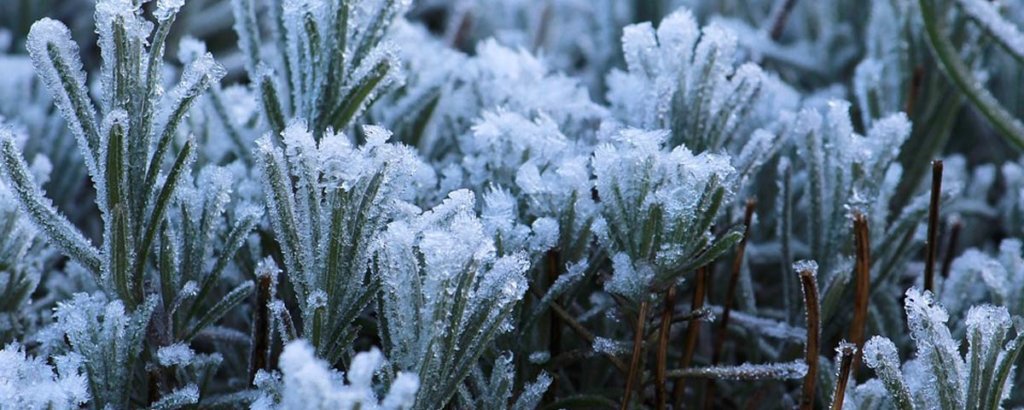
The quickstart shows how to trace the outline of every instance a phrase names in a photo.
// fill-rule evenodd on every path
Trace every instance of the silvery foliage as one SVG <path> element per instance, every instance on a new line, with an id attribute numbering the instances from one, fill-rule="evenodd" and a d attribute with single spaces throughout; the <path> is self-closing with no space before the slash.
<path id="1" fill-rule="evenodd" d="M 441 204 L 410 219 L 391 223 L 374 245 L 374 255 L 371 268 L 380 279 L 380 323 L 385 351 L 396 369 L 417 373 L 425 381 L 417 395 L 415 408 L 430 408 L 449 401 L 459 391 L 462 380 L 477 368 L 479 358 L 491 347 L 496 336 L 513 330 L 511 315 L 526 291 L 528 285 L 525 274 L 531 266 L 524 251 L 499 255 L 494 239 L 485 230 L 484 221 L 475 215 L 475 195 L 466 189 L 451 193 Z"/>
<path id="2" fill-rule="evenodd" d="M 903 208 L 892 209 L 893 198 L 899 194 L 903 168 L 897 159 L 901 147 L 910 135 L 911 125 L 904 114 L 897 113 L 875 121 L 864 135 L 855 132 L 849 111 L 850 103 L 831 99 L 822 107 L 810 106 L 785 119 L 785 132 L 796 149 L 796 160 L 780 159 L 778 166 L 777 229 L 784 261 L 793 256 L 807 255 L 820 263 L 819 279 L 823 286 L 822 313 L 825 320 L 843 312 L 839 307 L 842 293 L 852 287 L 853 235 L 852 216 L 863 214 L 870 225 L 870 237 L 873 281 L 897 281 L 904 275 L 900 268 L 922 245 L 923 239 L 913 234 L 923 225 L 929 206 L 927 193 L 918 194 Z M 898 304 L 898 293 L 874 293 L 875 308 L 892 313 Z M 798 306 L 796 282 L 785 284 L 787 295 L 785 299 L 790 306 Z M 947 199 L 959 190 L 952 182 L 942 188 Z M 898 322 L 881 322 L 884 328 L 893 329 Z M 879 316 L 890 321 L 891 313 Z"/>
<path id="3" fill-rule="evenodd" d="M 419 385 L 419 380 L 415 374 L 399 373 L 393 379 L 386 395 L 381 400 L 376 392 L 374 378 L 387 370 L 382 368 L 386 362 L 381 352 L 376 349 L 356 354 L 344 373 L 333 370 L 327 363 L 315 356 L 313 347 L 303 340 L 296 340 L 287 344 L 281 354 L 280 374 L 259 373 L 257 383 L 261 388 L 260 396 L 253 403 L 251 408 L 255 410 L 288 409 L 347 409 L 398 410 L 411 408 Z"/>
<path id="4" fill-rule="evenodd" d="M 626 128 L 596 149 L 592 161 L 596 182 L 596 190 L 601 199 L 604 225 L 597 230 L 598 236 L 612 256 L 613 275 L 605 285 L 606 290 L 636 301 L 643 301 L 650 292 L 672 284 L 681 273 L 691 271 L 720 256 L 739 240 L 743 233 L 737 228 L 717 237 L 709 232 L 721 206 L 731 193 L 736 171 L 730 164 L 727 156 L 709 153 L 695 154 L 682 145 L 667 152 L 662 149 L 669 135 L 667 131 L 644 131 Z"/>
<path id="5" fill-rule="evenodd" d="M 325 133 L 317 143 L 304 121 L 295 120 L 282 132 L 283 148 L 277 147 L 270 132 L 258 141 L 255 154 L 258 166 L 262 174 L 268 212 L 276 241 L 280 247 L 289 282 L 295 291 L 303 327 L 300 336 L 310 342 L 318 356 L 333 364 L 338 363 L 356 336 L 353 322 L 372 300 L 381 284 L 376 277 L 367 274 L 371 263 L 372 247 L 389 220 L 406 212 L 415 190 L 408 187 L 419 183 L 430 184 L 433 178 L 432 170 L 425 167 L 409 147 L 385 142 L 391 137 L 391 132 L 379 127 L 365 127 L 366 143 L 356 147 L 345 134 Z"/>
<path id="6" fill-rule="evenodd" d="M 37 72 L 76 140 L 96 191 L 96 203 L 102 215 L 103 248 L 98 248 L 56 210 L 38 186 L 16 147 L 14 131 L 2 128 L 3 175 L 22 211 L 56 248 L 89 273 L 110 302 L 105 309 L 89 307 L 101 303 L 75 297 L 76 309 L 58 310 L 58 322 L 69 321 L 65 328 L 73 350 L 86 358 L 93 400 L 99 408 L 106 404 L 125 409 L 138 391 L 132 389 L 136 359 L 142 350 L 144 336 L 156 347 L 191 338 L 238 306 L 252 292 L 252 283 L 244 281 L 224 295 L 220 274 L 229 267 L 233 255 L 260 217 L 259 211 L 238 210 L 232 231 L 224 241 L 214 237 L 221 231 L 228 194 L 229 178 L 212 169 L 200 173 L 196 188 L 189 189 L 196 147 L 194 139 L 179 140 L 178 130 L 190 108 L 205 90 L 224 75 L 224 69 L 208 54 L 196 56 L 184 68 L 179 81 L 166 95 L 162 95 L 164 42 L 182 2 L 160 1 L 155 10 L 156 26 L 144 17 L 140 4 L 121 0 L 106 0 L 95 5 L 101 55 L 100 85 L 103 90 L 98 112 L 89 96 L 77 47 L 64 24 L 46 18 L 34 24 L 26 44 Z M 199 392 L 196 386 L 178 386 L 169 381 L 151 393 L 166 404 L 198 402 Z M 101 321 L 108 330 L 91 329 L 86 323 Z M 143 334 L 153 316 L 156 330 L 148 335 Z M 169 170 L 164 171 L 170 153 L 175 154 Z M 181 206 L 181 214 L 170 211 L 175 202 Z M 217 250 L 217 262 L 208 265 Z M 178 249 L 189 251 L 180 259 Z"/>
<path id="7" fill-rule="evenodd" d="M 391 86 L 401 83 L 400 67 L 393 44 L 384 39 L 389 27 L 408 6 L 408 0 L 327 1 L 321 0 L 270 0 L 262 2 L 266 9 L 265 20 L 258 19 L 259 4 L 254 0 L 232 0 L 235 22 L 234 28 L 239 38 L 239 46 L 245 58 L 245 67 L 256 88 L 266 125 L 275 133 L 283 131 L 289 117 L 304 119 L 318 139 L 329 128 L 342 131 L 372 102 Z M 261 34 L 264 27 L 270 28 L 272 40 L 265 47 Z"/>
<path id="8" fill-rule="evenodd" d="M 910 288 L 906 294 L 905 307 L 910 334 L 915 346 L 915 358 L 902 364 L 893 341 L 881 336 L 874 336 L 864 347 L 864 361 L 878 377 L 852 389 L 850 407 L 863 409 L 882 408 L 898 408 L 902 409 L 931 408 L 951 409 L 958 408 L 1000 408 L 1012 389 L 1014 365 L 1024 345 L 1021 317 L 1011 317 L 1006 308 L 998 306 L 982 305 L 971 307 L 966 316 L 967 354 L 961 357 L 960 342 L 954 340 L 947 325 L 949 318 L 947 311 L 935 302 L 931 292 Z M 1011 337 L 1011 328 L 1018 336 Z"/>
<path id="9" fill-rule="evenodd" d="M 606 117 L 607 109 L 592 100 L 586 88 L 576 79 L 554 70 L 548 62 L 523 48 L 510 47 L 492 39 L 478 42 L 471 57 L 452 49 L 430 36 L 423 28 L 404 23 L 396 25 L 395 39 L 418 46 L 401 48 L 401 56 L 408 72 L 406 83 L 383 106 L 395 106 L 392 110 L 377 109 L 374 116 L 392 127 L 408 143 L 417 147 L 425 157 L 439 160 L 443 166 L 458 159 L 463 140 L 485 112 L 499 109 L 533 119 L 544 116 L 550 119 L 563 133 L 583 139 L 593 135 L 600 121 Z"/>
<path id="10" fill-rule="evenodd" d="M 42 305 L 47 305 L 43 300 L 33 300 L 32 296 L 43 279 L 44 271 L 52 262 L 53 252 L 38 235 L 36 228 L 21 211 L 6 185 L 0 184 L 0 258 L 0 341 L 7 343 L 17 339 L 36 329 L 41 312 L 38 306 L 32 306 L 32 302 Z"/>
<path id="11" fill-rule="evenodd" d="M 72 408 L 85 404 L 90 398 L 87 378 L 81 371 L 83 358 L 75 353 L 54 357 L 55 366 L 48 364 L 44 359 L 27 355 L 23 347 L 13 342 L 0 350 L 0 380 L 6 381 L 0 387 L 0 398 L 6 406 L 36 410 L 59 408 Z"/>
<path id="12" fill-rule="evenodd" d="M 666 329 L 669 378 L 717 378 L 708 405 L 737 405 L 750 388 L 740 380 L 805 378 L 811 366 L 791 355 L 806 339 L 791 261 L 817 259 L 822 286 L 820 336 L 827 346 L 845 329 L 854 253 L 850 216 L 864 213 L 869 221 L 872 260 L 867 334 L 882 334 L 866 345 L 864 360 L 878 378 L 849 385 L 846 408 L 992 408 L 1019 403 L 1011 394 L 1022 331 L 1009 316 L 1022 314 L 1020 226 L 1024 172 L 1003 153 L 978 155 L 953 128 L 991 135 L 977 120 L 987 120 L 1012 143 L 1018 127 L 1022 8 L 1016 3 L 975 0 L 680 1 L 362 0 L 192 0 L 99 0 L 93 15 L 88 4 L 12 1 L 0 5 L 0 52 L 17 53 L 25 44 L 29 57 L 3 55 L 0 82 L 0 316 L 0 363 L 0 398 L 21 408 L 252 407 L 259 408 L 529 408 L 578 401 L 613 405 L 630 369 L 640 383 L 623 402 L 656 398 L 655 340 Z M 907 292 L 908 339 L 899 313 L 905 287 L 919 280 L 928 161 L 946 151 L 942 216 L 954 214 L 967 228 L 948 249 L 948 277 L 936 277 L 938 308 L 927 292 Z M 705 325 L 690 368 L 675 368 L 684 326 L 716 321 L 726 294 L 720 275 L 742 235 L 738 202 L 759 199 L 745 258 L 732 260 L 741 276 L 724 344 L 710 348 Z M 713 275 L 705 307 L 686 311 L 694 286 L 675 286 L 705 265 Z M 47 5 L 66 23 L 44 18 L 26 36 L 8 16 L 41 16 Z M 100 58 L 79 58 L 78 46 L 94 21 Z M 824 357 L 816 400 L 823 405 L 835 379 Z M 789 384 L 762 384 L 783 406 L 799 396 Z M 173 20 L 183 29 L 176 59 L 163 56 Z M 682 399 L 700 398 L 703 383 L 689 383 Z M 637 346 L 620 339 L 647 325 Z M 674 304 L 658 302 L 670 287 L 678 291 Z M 222 39 L 232 29 L 239 39 L 237 50 Z M 903 364 L 897 355 L 913 347 L 918 355 Z M 651 306 L 648 317 L 635 317 L 636 304 Z M 636 369 L 622 360 L 636 347 Z M 966 357 L 954 340 L 966 337 Z"/>

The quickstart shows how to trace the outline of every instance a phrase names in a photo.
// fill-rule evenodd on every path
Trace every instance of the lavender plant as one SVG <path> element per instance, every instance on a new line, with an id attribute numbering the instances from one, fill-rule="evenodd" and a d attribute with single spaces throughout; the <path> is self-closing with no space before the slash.
<path id="1" fill-rule="evenodd" d="M 1015 3 L 974 0 L 864 1 L 546 0 L 115 0 L 40 2 L 12 0 L 0 5 L 0 357 L 0 408 L 308 409 L 544 408 L 1010 408 L 1024 404 L 1017 364 L 1024 338 L 1024 266 L 1022 262 L 1021 79 L 1024 9 Z"/>

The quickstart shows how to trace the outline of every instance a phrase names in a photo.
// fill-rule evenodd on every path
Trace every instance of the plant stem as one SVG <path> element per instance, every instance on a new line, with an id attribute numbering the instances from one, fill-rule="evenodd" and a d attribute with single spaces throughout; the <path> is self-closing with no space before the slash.
<path id="1" fill-rule="evenodd" d="M 668 343 L 675 305 L 676 291 L 676 287 L 671 285 L 666 294 L 665 301 L 665 305 L 662 312 L 656 362 L 656 393 L 657 409 L 665 409 L 667 404 L 666 378 L 668 355 Z"/>
<path id="2" fill-rule="evenodd" d="M 679 364 L 681 369 L 689 368 L 696 348 L 700 327 L 700 317 L 695 316 L 689 320 L 685 342 L 684 352 Z M 702 267 L 697 270 L 695 277 L 694 293 L 691 305 L 691 313 L 703 308 L 706 294 L 706 286 L 708 271 L 708 267 Z M 675 383 L 673 390 L 673 396 L 674 408 L 680 407 L 685 388 L 685 379 L 678 379 Z"/>
<path id="3" fill-rule="evenodd" d="M 963 227 L 963 223 L 959 218 L 955 218 L 952 222 L 950 230 L 950 234 L 944 256 L 941 273 L 943 278 L 948 278 L 951 269 L 951 265 L 956 253 L 956 248 L 960 232 Z"/>
<path id="4" fill-rule="evenodd" d="M 633 387 L 636 383 L 637 375 L 639 368 L 643 349 L 644 329 L 649 303 L 645 300 L 640 303 L 635 329 L 633 349 L 623 398 L 620 409 L 624 410 L 628 409 L 631 395 Z"/>
<path id="5" fill-rule="evenodd" d="M 867 219 L 864 214 L 857 212 L 854 217 L 854 228 L 856 251 L 855 271 L 854 314 L 849 334 L 850 340 L 857 347 L 852 361 L 853 372 L 857 370 L 861 356 L 860 351 L 863 347 L 870 292 L 870 237 Z"/>
<path id="6" fill-rule="evenodd" d="M 713 351 L 711 364 L 716 366 L 719 362 L 721 353 L 724 344 L 727 338 L 727 328 L 730 318 L 731 312 L 734 302 L 736 290 L 745 252 L 746 243 L 749 237 L 750 229 L 751 224 L 756 205 L 756 199 L 748 199 L 745 209 L 744 220 L 744 234 L 742 239 L 737 248 L 737 252 L 734 259 L 723 308 L 722 320 L 720 321 L 715 343 L 713 347 Z"/>
<path id="7" fill-rule="evenodd" d="M 556 302 L 552 301 L 549 305 L 553 312 L 555 312 L 567 326 L 571 329 L 580 337 L 589 344 L 593 344 L 595 337 L 592 333 L 579 323 L 572 315 Z M 626 364 L 613 355 L 609 354 L 604 354 L 607 358 L 620 372 L 625 374 L 628 370 Z M 537 288 L 531 284 L 530 290 L 538 299 L 544 296 Z"/>
<path id="8" fill-rule="evenodd" d="M 820 346 L 820 305 L 816 279 L 816 268 L 802 267 L 799 273 L 805 298 L 807 323 L 807 332 L 805 352 L 805 360 L 807 367 L 807 372 L 804 378 L 800 407 L 801 410 L 813 410 L 815 398 L 815 391 L 818 372 L 818 361 Z"/>
<path id="9" fill-rule="evenodd" d="M 925 290 L 934 291 L 934 270 L 937 252 L 938 226 L 941 196 L 941 183 L 943 168 L 943 164 L 941 160 L 935 160 L 932 164 L 932 178 L 930 202 L 928 218 L 927 239 L 924 284 Z"/>
<path id="10" fill-rule="evenodd" d="M 783 33 L 790 14 L 796 3 L 796 0 L 781 0 L 781 5 L 773 15 L 770 33 L 771 39 L 776 41 L 780 39 Z"/>
<path id="11" fill-rule="evenodd" d="M 846 388 L 852 368 L 854 358 L 859 354 L 859 349 L 847 343 L 841 343 L 838 349 L 840 355 L 840 364 L 838 378 L 836 384 L 831 407 L 832 410 L 842 410 L 844 401 Z"/>

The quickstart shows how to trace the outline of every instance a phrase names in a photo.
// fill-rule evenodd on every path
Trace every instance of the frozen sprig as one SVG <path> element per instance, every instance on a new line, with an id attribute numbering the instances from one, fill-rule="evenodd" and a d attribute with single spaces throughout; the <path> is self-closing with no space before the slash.
<path id="1" fill-rule="evenodd" d="M 356 334 L 351 324 L 371 301 L 380 282 L 366 274 L 371 261 L 371 246 L 385 226 L 404 206 L 403 198 L 409 198 L 417 184 L 429 184 L 432 176 L 409 148 L 385 142 L 391 134 L 380 127 L 365 127 L 367 139 L 364 145 L 355 148 L 344 134 L 323 135 L 318 144 L 304 121 L 293 121 L 282 134 L 284 149 L 275 147 L 269 134 L 257 141 L 256 161 L 262 174 L 268 210 L 275 237 L 281 248 L 289 281 L 298 294 L 299 310 L 306 325 L 302 335 L 317 349 L 317 355 L 331 363 L 339 361 Z"/>
<path id="2" fill-rule="evenodd" d="M 265 390 L 253 405 L 252 409 L 281 410 L 316 409 L 345 409 L 398 410 L 411 408 L 420 380 L 413 374 L 399 373 L 392 383 L 384 398 L 379 399 L 375 390 L 379 387 L 373 380 L 375 375 L 383 371 L 384 360 L 380 351 L 375 349 L 357 354 L 353 359 L 346 374 L 331 369 L 325 362 L 314 355 L 314 349 L 305 341 L 299 340 L 287 344 L 280 358 L 281 375 L 276 389 L 281 396 Z"/>
<path id="3" fill-rule="evenodd" d="M 0 399 L 6 407 L 35 410 L 52 409 L 74 409 L 86 404 L 90 398 L 87 376 L 81 372 L 83 361 L 82 357 L 74 353 L 55 357 L 56 368 L 41 358 L 28 355 L 20 344 L 9 344 L 0 351 Z"/>
<path id="4" fill-rule="evenodd" d="M 601 145 L 595 151 L 592 162 L 602 214 L 607 224 L 606 247 L 620 255 L 621 276 L 618 272 L 613 276 L 612 289 L 635 289 L 624 294 L 634 297 L 644 294 L 645 289 L 668 284 L 675 276 L 699 267 L 721 255 L 742 236 L 739 231 L 731 231 L 718 238 L 712 237 L 709 230 L 731 189 L 735 172 L 724 156 L 708 153 L 695 155 L 685 147 L 677 147 L 670 152 L 661 151 L 667 132 L 624 130 L 616 136 L 615 142 Z M 627 269 L 626 259 L 633 266 Z"/>
<path id="5" fill-rule="evenodd" d="M 59 303 L 55 314 L 59 328 L 63 331 L 72 351 L 83 358 L 84 367 L 89 379 L 92 403 L 97 406 L 128 407 L 134 388 L 134 373 L 138 358 L 142 350 L 144 333 L 155 305 L 155 299 L 151 299 L 134 312 L 126 311 L 124 304 L 119 300 L 107 302 L 105 296 L 78 293 L 69 301 Z"/>
<path id="6" fill-rule="evenodd" d="M 232 4 L 236 21 L 234 27 L 239 37 L 240 47 L 245 55 L 247 68 L 262 102 L 264 117 L 273 132 L 281 132 L 287 118 L 304 118 L 318 140 L 329 128 L 344 130 L 360 117 L 361 113 L 386 90 L 401 82 L 400 65 L 395 55 L 394 46 L 384 39 L 388 27 L 408 6 L 405 2 L 392 0 L 363 2 L 310 0 L 276 2 L 271 4 L 270 21 L 265 23 L 275 29 L 276 53 L 263 53 L 259 36 L 261 24 L 253 0 L 233 0 Z M 281 57 L 264 61 L 270 54 Z"/>
<path id="7" fill-rule="evenodd" d="M 475 197 L 470 191 L 454 191 L 444 202 L 409 221 L 394 221 L 375 243 L 375 260 L 371 266 L 381 282 L 382 329 L 388 355 L 396 369 L 418 373 L 424 382 L 416 399 L 416 408 L 433 407 L 452 400 L 462 381 L 499 334 L 512 330 L 509 317 L 528 287 L 524 274 L 531 267 L 523 254 L 497 255 L 493 238 L 485 234 L 481 221 L 475 214 Z"/>
<path id="8" fill-rule="evenodd" d="M 777 380 L 798 379 L 803 377 L 807 371 L 807 365 L 801 360 L 797 361 L 765 364 L 754 364 L 746 363 L 734 366 L 720 366 L 698 367 L 669 371 L 669 377 L 694 377 L 727 380 L 753 380 L 772 379 Z"/>
<path id="9" fill-rule="evenodd" d="M 903 367 L 902 372 L 895 345 L 889 339 L 877 336 L 868 341 L 864 349 L 864 362 L 874 370 L 886 387 L 890 400 L 901 409 L 928 408 L 998 408 L 1006 397 L 1007 380 L 1024 344 L 1024 337 L 1017 326 L 1017 337 L 1010 339 L 1011 320 L 1006 308 L 984 305 L 972 307 L 966 316 L 968 350 L 965 357 L 961 357 L 958 343 L 953 340 L 946 322 L 948 315 L 944 309 L 933 302 L 931 293 L 911 288 L 906 293 L 906 308 L 911 335 L 915 343 L 917 358 Z"/>
<path id="10" fill-rule="evenodd" d="M 768 125 L 768 121 L 759 117 L 761 105 L 769 102 L 761 97 L 767 81 L 759 66 L 752 64 L 736 65 L 736 35 L 720 25 L 712 24 L 701 29 L 692 14 L 685 8 L 667 15 L 655 29 L 648 21 L 623 28 L 622 45 L 627 71 L 612 71 L 608 78 L 609 86 L 608 97 L 617 119 L 630 126 L 648 129 L 670 129 L 669 147 L 684 145 L 698 152 L 726 149 L 737 154 L 744 147 L 751 131 Z M 765 157 L 773 153 L 770 149 L 758 155 Z M 787 107 L 779 106 L 772 109 L 779 110 Z"/>

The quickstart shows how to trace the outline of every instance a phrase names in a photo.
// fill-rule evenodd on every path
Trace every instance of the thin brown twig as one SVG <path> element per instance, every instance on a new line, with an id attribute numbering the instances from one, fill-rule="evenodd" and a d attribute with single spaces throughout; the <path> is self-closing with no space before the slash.
<path id="1" fill-rule="evenodd" d="M 948 278 L 951 270 L 952 261 L 956 255 L 956 248 L 960 232 L 963 227 L 962 221 L 958 218 L 954 218 L 951 225 L 950 234 L 944 256 L 941 273 L 943 278 Z"/>
<path id="2" fill-rule="evenodd" d="M 583 326 L 563 307 L 556 302 L 552 301 L 549 306 L 560 318 L 563 322 L 581 338 L 589 344 L 593 344 L 596 338 L 592 333 Z M 624 375 L 628 370 L 625 363 L 612 354 L 605 353 L 606 358 Z M 537 298 L 542 298 L 543 294 L 531 282 L 530 290 Z"/>
<path id="3" fill-rule="evenodd" d="M 680 361 L 680 368 L 684 369 L 690 367 L 697 343 L 697 339 L 699 335 L 700 323 L 700 317 L 695 317 L 689 320 L 686 334 L 684 352 Z M 691 304 L 691 312 L 695 312 L 703 308 L 706 295 L 706 291 L 707 277 L 709 269 L 706 267 L 702 267 L 697 270 L 695 277 L 694 292 Z M 682 398 L 685 388 L 685 379 L 678 379 L 675 383 L 673 389 L 673 398 L 674 408 L 679 408 L 681 404 Z"/>
<path id="4" fill-rule="evenodd" d="M 253 384 L 258 370 L 270 370 L 271 328 L 271 319 L 272 314 L 270 306 L 273 294 L 273 277 L 269 275 L 257 275 L 256 305 L 253 314 L 253 318 L 248 383 Z"/>
<path id="5" fill-rule="evenodd" d="M 856 347 L 857 351 L 852 360 L 853 371 L 856 372 L 860 361 L 860 349 L 863 347 L 870 292 L 870 237 L 867 219 L 864 214 L 857 212 L 854 217 L 854 230 L 856 250 L 855 271 L 854 310 L 849 335 L 850 340 Z"/>
<path id="6" fill-rule="evenodd" d="M 935 160 L 932 164 L 932 178 L 930 202 L 928 218 L 927 239 L 924 285 L 926 291 L 934 291 L 934 272 L 937 250 L 938 229 L 941 195 L 941 183 L 943 168 L 942 160 Z"/>
<path id="7" fill-rule="evenodd" d="M 665 303 L 661 317 L 661 323 L 658 344 L 656 362 L 656 384 L 655 388 L 656 394 L 657 409 L 665 409 L 667 404 L 666 376 L 668 356 L 668 343 L 675 306 L 676 290 L 676 286 L 670 286 L 666 294 Z"/>
<path id="8" fill-rule="evenodd" d="M 744 232 L 743 237 L 737 247 L 737 252 L 734 258 L 723 308 L 722 318 L 719 324 L 715 343 L 713 347 L 712 361 L 712 365 L 718 364 L 723 346 L 727 338 L 727 328 L 734 302 L 736 290 L 742 266 L 746 245 L 749 235 L 753 216 L 756 206 L 756 199 L 748 199 L 745 209 L 744 220 Z"/>
<path id="9" fill-rule="evenodd" d="M 820 342 L 820 304 L 816 280 L 817 268 L 809 264 L 802 264 L 797 268 L 800 278 L 805 298 L 807 325 L 807 333 L 805 349 L 805 361 L 807 365 L 807 371 L 804 380 L 800 405 L 800 410 L 812 410 L 814 406 L 816 383 L 818 375 Z"/>
<path id="10" fill-rule="evenodd" d="M 774 16 L 770 32 L 771 39 L 776 41 L 781 38 L 790 14 L 795 5 L 796 0 L 782 0 L 782 5 Z"/>
<path id="11" fill-rule="evenodd" d="M 846 388 L 852 369 L 853 361 L 859 351 L 859 349 L 851 344 L 843 342 L 837 349 L 840 355 L 840 363 L 839 372 L 832 401 L 831 410 L 842 410 Z"/>
<path id="12" fill-rule="evenodd" d="M 625 389 L 620 409 L 624 410 L 628 409 L 633 388 L 636 383 L 637 375 L 639 371 L 641 357 L 643 352 L 644 330 L 649 303 L 645 300 L 640 303 L 634 334 L 634 342 Z"/>

